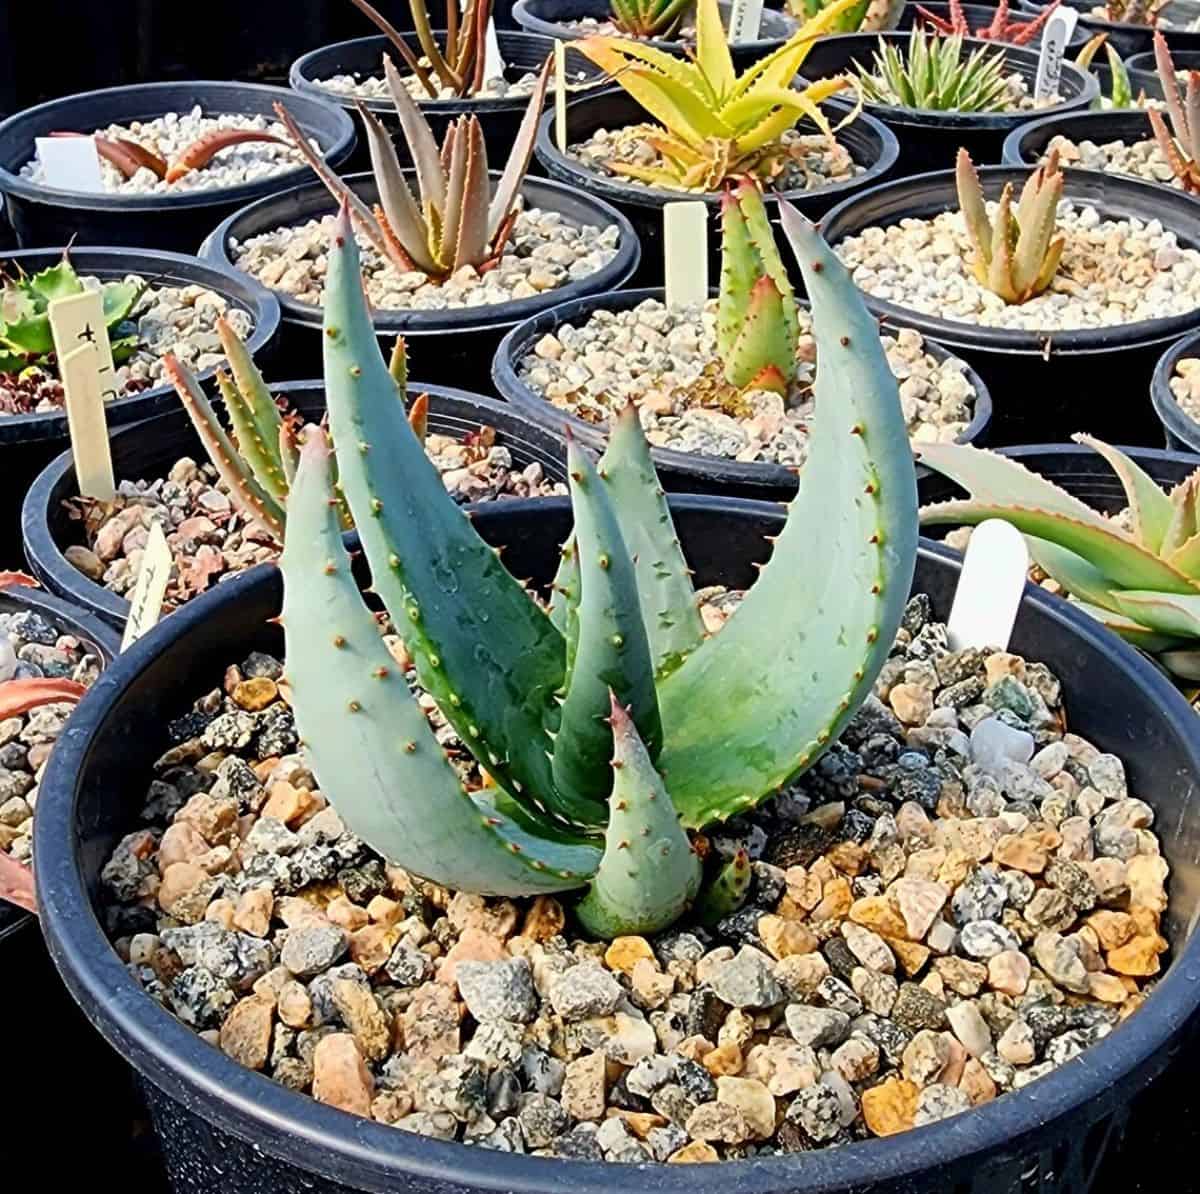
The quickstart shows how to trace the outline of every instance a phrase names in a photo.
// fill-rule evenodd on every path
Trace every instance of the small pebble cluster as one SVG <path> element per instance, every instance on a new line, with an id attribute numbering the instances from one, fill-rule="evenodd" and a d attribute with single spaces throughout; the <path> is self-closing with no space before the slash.
<path id="1" fill-rule="evenodd" d="M 114 165 L 100 158 L 102 180 L 106 192 L 129 195 L 161 194 L 234 187 L 271 177 L 303 167 L 301 155 L 287 144 L 256 142 L 230 146 L 216 155 L 208 165 L 191 171 L 172 183 L 157 177 L 153 171 L 142 167 L 127 179 Z M 202 137 L 210 133 L 227 130 L 250 130 L 270 133 L 286 140 L 285 126 L 262 115 L 222 114 L 205 116 L 200 105 L 185 113 L 170 112 L 151 120 L 131 122 L 127 125 L 114 124 L 92 131 L 100 137 L 133 141 L 170 163 Z M 46 181 L 44 169 L 37 155 L 21 168 L 22 176 L 40 184 Z M 313 148 L 320 154 L 321 147 L 314 139 Z"/>
<path id="2" fill-rule="evenodd" d="M 1155 17 L 1154 27 L 1164 30 L 1186 31 L 1191 32 L 1200 31 L 1200 15 L 1193 17 L 1186 17 L 1181 20 L 1173 19 L 1164 12 Z M 1111 20 L 1106 5 L 1098 4 L 1089 10 L 1087 16 L 1104 21 Z M 1170 4 L 1164 6 L 1169 12 Z"/>
<path id="3" fill-rule="evenodd" d="M 224 359 L 216 327 L 218 317 L 224 316 L 243 340 L 254 330 L 251 315 L 218 293 L 198 285 L 174 286 L 150 283 L 129 322 L 129 335 L 135 328 L 139 344 L 131 357 L 116 368 L 118 397 L 128 397 L 166 382 L 161 358 L 170 353 L 196 372 L 220 365 Z M 36 367 L 14 374 L 0 374 L 0 414 L 46 413 L 61 410 L 66 400 L 61 382 L 51 369 Z M 80 280 L 86 288 L 99 289 L 102 280 L 85 275 Z M 145 280 L 134 274 L 123 279 L 140 286 Z"/>
<path id="4" fill-rule="evenodd" d="M 636 399 L 649 442 L 655 446 L 730 458 L 798 466 L 807 458 L 808 430 L 813 414 L 811 387 L 814 376 L 815 348 L 808 309 L 801 307 L 798 381 L 787 399 L 771 391 L 738 392 L 724 381 L 717 355 L 715 299 L 700 309 L 671 310 L 658 300 L 647 300 L 625 311 L 598 310 L 581 326 L 565 324 L 540 339 L 518 367 L 522 382 L 549 401 L 593 423 L 606 424 L 614 408 Z M 972 417 L 975 394 L 957 359 L 938 361 L 927 353 L 920 333 L 907 329 L 882 336 L 890 366 L 900 382 L 900 398 L 913 442 L 949 442 L 961 434 Z"/>
<path id="5" fill-rule="evenodd" d="M 1066 200 L 1059 204 L 1058 227 L 1066 242 L 1058 272 L 1049 289 L 1024 303 L 1010 305 L 975 281 L 970 267 L 973 251 L 959 211 L 944 212 L 931 219 L 906 218 L 888 227 L 871 227 L 836 244 L 837 254 L 851 270 L 853 279 L 867 294 L 928 315 L 974 324 L 1016 330 L 1046 332 L 1113 326 L 1192 312 L 1200 303 L 1200 251 L 1180 246 L 1174 233 L 1157 220 L 1107 219 L 1091 206 Z"/>
<path id="6" fill-rule="evenodd" d="M 0 721 L 0 850 L 25 863 L 31 858 L 33 822 L 39 784 L 44 766 L 60 733 L 74 707 L 74 702 L 53 702 Z M 99 675 L 102 663 L 77 637 L 60 632 L 42 613 L 26 611 L 0 613 L 0 692 L 4 683 L 16 679 L 44 677 L 72 679 L 88 687 Z"/>
<path id="7" fill-rule="evenodd" d="M 184 458 L 173 464 L 165 479 L 120 481 L 114 503 L 72 497 L 65 504 L 71 517 L 80 521 L 86 543 L 64 547 L 65 559 L 90 579 L 122 597 L 128 595 L 135 583 L 151 524 L 161 523 L 174 561 L 163 608 L 167 613 L 226 577 L 279 556 L 279 546 L 264 529 L 238 511 L 212 465 Z M 431 431 L 425 447 L 453 498 L 463 503 L 505 498 L 565 495 L 566 486 L 547 478 L 539 461 L 517 469 L 508 448 L 497 443 L 494 428 L 483 426 L 462 441 Z"/>
<path id="8" fill-rule="evenodd" d="M 520 212 L 499 264 L 481 275 L 471 266 L 464 266 L 444 281 L 432 280 L 419 271 L 398 272 L 364 237 L 358 236 L 367 295 L 374 309 L 450 310 L 527 299 L 589 276 L 608 264 L 617 253 L 619 230 L 615 224 L 604 228 L 574 224 L 555 211 L 529 208 Z M 234 264 L 268 286 L 310 306 L 321 307 L 333 216 L 281 228 L 230 245 Z"/>
<path id="9" fill-rule="evenodd" d="M 369 75 L 344 73 L 327 78 L 311 80 L 314 85 L 338 95 L 364 99 L 390 99 L 390 93 L 386 80 L 382 75 Z M 538 76 L 533 73 L 524 73 L 511 82 L 503 76 L 495 76 L 485 79 L 480 90 L 469 97 L 473 103 L 485 103 L 490 100 L 528 98 L 533 92 Z M 402 80 L 407 91 L 418 102 L 435 102 L 423 85 L 414 75 L 406 75 Z M 437 100 L 453 100 L 461 98 L 450 88 L 443 85 L 432 75 L 431 80 L 438 91 Z M 566 75 L 568 90 L 589 85 L 584 71 Z"/>
<path id="10" fill-rule="evenodd" d="M 544 1156 L 623 1162 L 703 1162 L 811 1150 L 930 1124 L 1029 1085 L 1106 1036 L 1144 1001 L 1168 947 L 1160 932 L 1168 867 L 1159 852 L 1152 806 L 1129 789 L 1121 761 L 1067 730 L 1059 683 L 1047 667 L 1007 652 L 951 649 L 922 596 L 913 599 L 875 690 L 819 765 L 758 810 L 715 829 L 700 846 L 722 860 L 746 849 L 754 872 L 746 903 L 709 930 L 685 919 L 664 934 L 596 943 L 577 938 L 558 899 L 489 900 L 428 885 L 376 858 L 327 805 L 300 756 L 279 660 L 259 653 L 228 669 L 223 683 L 167 728 L 170 747 L 157 761 L 139 826 L 121 841 L 101 873 L 114 945 L 149 994 L 235 1061 L 338 1108 L 425 1136 Z M 738 596 L 711 590 L 701 594 L 706 625 L 716 632 Z"/>
<path id="11" fill-rule="evenodd" d="M 791 128 L 778 139 L 787 152 L 781 172 L 767 183 L 771 189 L 784 192 L 812 190 L 835 183 L 848 181 L 865 172 L 865 167 L 857 163 L 844 147 L 820 134 L 806 134 Z M 614 162 L 650 167 L 663 165 L 662 155 L 649 140 L 662 132 L 658 125 L 642 123 L 611 130 L 599 128 L 587 140 L 568 145 L 568 155 L 588 168 L 632 186 L 651 185 L 611 169 Z"/>
<path id="12" fill-rule="evenodd" d="M 1170 390 L 1185 414 L 1196 422 L 1200 422 L 1200 359 L 1191 357 L 1179 360 L 1176 364 L 1174 372 L 1168 382 Z"/>
<path id="13" fill-rule="evenodd" d="M 1057 149 L 1061 165 L 1131 176 L 1147 181 L 1181 187 L 1182 183 L 1178 180 L 1153 138 L 1130 142 L 1116 140 L 1100 143 L 1088 140 L 1076 142 L 1062 135 L 1055 135 L 1048 144 L 1047 151 Z"/>

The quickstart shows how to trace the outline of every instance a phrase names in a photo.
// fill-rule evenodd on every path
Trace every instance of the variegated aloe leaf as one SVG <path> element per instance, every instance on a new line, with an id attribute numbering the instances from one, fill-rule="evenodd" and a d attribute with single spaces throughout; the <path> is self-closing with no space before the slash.
<path id="1" fill-rule="evenodd" d="M 1122 484 L 1133 523 L 1133 533 L 1138 542 L 1149 550 L 1157 553 L 1161 548 L 1173 516 L 1171 499 L 1158 484 L 1134 460 L 1118 449 L 1086 434 L 1077 434 L 1072 437 L 1074 441 L 1090 448 L 1103 457 L 1117 475 Z"/>
<path id="2" fill-rule="evenodd" d="M 659 765 L 686 825 L 699 826 L 750 807 L 817 759 L 847 721 L 870 688 L 891 647 L 907 597 L 916 557 L 916 487 L 914 466 L 895 381 L 884 355 L 876 324 L 842 264 L 810 223 L 781 201 L 782 224 L 797 257 L 812 304 L 818 363 L 809 456 L 800 476 L 800 487 L 770 560 L 732 618 L 659 686 L 665 738 Z M 714 693 L 721 693 L 720 710 L 703 717 Z"/>
<path id="3" fill-rule="evenodd" d="M 377 623 L 361 599 L 332 500 L 329 446 L 321 429 L 310 428 L 291 497 L 289 530 L 280 564 L 284 579 L 283 625 L 286 643 L 287 675 L 297 727 L 326 796 L 351 829 L 390 861 L 446 886 L 500 896 L 559 891 L 582 885 L 599 864 L 599 852 L 591 846 L 562 844 L 535 837 L 467 793 L 382 640 Z"/>
<path id="4" fill-rule="evenodd" d="M 1132 645 L 1150 654 L 1157 654 L 1161 651 L 1177 648 L 1184 640 L 1153 631 L 1120 613 L 1113 611 L 1082 601 L 1073 600 L 1071 604 L 1081 609 Z"/>
<path id="5" fill-rule="evenodd" d="M 1071 596 L 1100 608 L 1116 612 L 1117 608 L 1112 596 L 1114 585 L 1111 579 L 1081 556 L 1049 540 L 1027 535 L 1025 539 L 1032 559 L 1037 566 L 1060 585 Z"/>
<path id="6" fill-rule="evenodd" d="M 1157 633 L 1184 639 L 1200 639 L 1200 592 L 1189 595 L 1127 589 L 1113 592 L 1112 597 L 1119 612 Z"/>

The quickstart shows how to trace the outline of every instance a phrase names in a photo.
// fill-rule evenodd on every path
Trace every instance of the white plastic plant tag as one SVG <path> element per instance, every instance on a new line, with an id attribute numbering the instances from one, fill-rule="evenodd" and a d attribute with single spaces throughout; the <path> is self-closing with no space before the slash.
<path id="1" fill-rule="evenodd" d="M 763 9 L 763 0 L 733 0 L 728 35 L 729 45 L 757 40 L 759 34 Z"/>
<path id="2" fill-rule="evenodd" d="M 36 138 L 36 152 L 43 169 L 45 184 L 53 188 L 74 191 L 97 192 L 104 190 L 98 151 L 94 139 L 89 136 L 66 136 L 58 137 Z"/>
<path id="3" fill-rule="evenodd" d="M 1078 10 L 1065 5 L 1055 11 L 1048 19 L 1043 29 L 1034 92 L 1036 102 L 1054 98 L 1058 93 L 1063 56 L 1078 19 Z"/>
<path id="4" fill-rule="evenodd" d="M 172 557 L 161 526 L 158 522 L 153 522 L 150 527 L 147 540 L 130 602 L 130 611 L 121 644 L 122 652 L 152 628 L 159 619 L 172 565 Z"/>
<path id="5" fill-rule="evenodd" d="M 702 201 L 668 202 L 664 207 L 664 254 L 666 303 L 669 308 L 676 308 L 702 305 L 708 298 L 708 260 L 707 205 Z"/>
<path id="6" fill-rule="evenodd" d="M 79 492 L 83 496 L 110 503 L 115 498 L 115 486 L 96 351 L 94 345 L 86 344 L 59 358 L 59 371 L 65 394 L 65 406 Z"/>
<path id="7" fill-rule="evenodd" d="M 1025 537 L 1010 524 L 998 518 L 980 523 L 971 534 L 947 626 L 950 645 L 953 650 L 994 647 L 1003 650 L 1007 649 L 1027 576 L 1029 560 Z"/>
<path id="8" fill-rule="evenodd" d="M 555 103 L 555 134 L 557 147 L 562 154 L 567 154 L 567 94 L 566 71 L 566 47 L 564 41 L 556 39 L 554 43 Z"/>
<path id="9" fill-rule="evenodd" d="M 506 65 L 501 53 L 494 19 L 489 16 L 485 34 L 485 64 L 484 75 L 485 79 L 494 79 L 503 78 Z"/>
<path id="10" fill-rule="evenodd" d="M 83 344 L 92 344 L 96 350 L 102 393 L 107 402 L 118 397 L 116 376 L 101 295 L 98 291 L 84 291 L 80 293 L 52 301 L 47 309 L 56 352 L 60 359 Z"/>

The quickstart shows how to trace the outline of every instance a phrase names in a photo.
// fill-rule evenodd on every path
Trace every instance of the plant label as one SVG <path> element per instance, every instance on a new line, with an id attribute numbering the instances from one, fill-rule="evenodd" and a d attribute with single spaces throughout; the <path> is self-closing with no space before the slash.
<path id="1" fill-rule="evenodd" d="M 955 651 L 973 647 L 1007 649 L 1027 577 L 1029 558 L 1024 536 L 1010 524 L 1000 519 L 989 519 L 975 528 L 969 541 L 947 626 L 950 646 Z"/>
<path id="2" fill-rule="evenodd" d="M 117 381 L 101 294 L 94 291 L 83 292 L 50 302 L 48 313 L 56 353 L 60 359 L 76 348 L 89 343 L 96 349 L 98 366 L 105 401 L 113 401 L 118 395 Z"/>
<path id="3" fill-rule="evenodd" d="M 99 156 L 94 138 L 89 136 L 65 136 L 59 137 L 36 138 L 36 152 L 43 169 L 45 182 L 49 187 L 71 191 L 100 192 L 104 189 Z"/>
<path id="4" fill-rule="evenodd" d="M 68 427 L 79 492 L 83 496 L 110 503 L 115 498 L 115 486 L 96 349 L 94 345 L 84 344 L 59 358 L 59 372 L 64 388 Z"/>
<path id="5" fill-rule="evenodd" d="M 758 38 L 763 10 L 763 0 L 733 0 L 727 42 L 734 44 L 753 41 Z"/>
<path id="6" fill-rule="evenodd" d="M 1050 100 L 1058 94 L 1062 62 L 1066 47 L 1078 19 L 1078 11 L 1064 4 L 1048 18 L 1043 30 L 1034 88 L 1035 100 L 1040 101 Z"/>
<path id="7" fill-rule="evenodd" d="M 665 292 L 668 308 L 702 305 L 708 298 L 708 264 L 707 205 L 702 201 L 668 202 L 664 207 Z"/>
<path id="8" fill-rule="evenodd" d="M 505 73 L 506 65 L 501 53 L 494 18 L 489 16 L 485 34 L 485 62 L 484 75 L 485 79 L 503 78 Z"/>
<path id="9" fill-rule="evenodd" d="M 125 650 L 153 627 L 159 619 L 172 565 L 172 557 L 161 526 L 158 522 L 152 522 L 130 602 L 130 612 L 122 639 L 121 650 Z"/>
<path id="10" fill-rule="evenodd" d="M 562 40 L 554 39 L 555 105 L 555 134 L 557 147 L 562 154 L 567 154 L 567 93 L 566 70 L 566 46 Z"/>

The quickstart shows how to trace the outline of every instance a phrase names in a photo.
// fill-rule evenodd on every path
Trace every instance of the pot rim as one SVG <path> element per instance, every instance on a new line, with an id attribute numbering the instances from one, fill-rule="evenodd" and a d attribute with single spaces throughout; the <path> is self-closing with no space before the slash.
<path id="1" fill-rule="evenodd" d="M 310 168 L 303 164 L 275 175 L 229 187 L 213 187 L 171 194 L 128 195 L 67 190 L 36 183 L 0 164 L 0 191 L 43 205 L 96 211 L 137 213 L 175 210 L 240 203 L 270 192 L 282 182 L 287 187 L 295 177 L 311 176 Z M 293 113 L 301 127 L 320 111 L 337 129 L 336 139 L 322 151 L 326 161 L 336 168 L 353 150 L 358 135 L 353 121 L 341 107 L 322 98 L 305 95 L 274 85 L 218 80 L 140 83 L 87 91 L 50 100 L 13 114 L 0 123 L 0 138 L 28 122 L 37 121 L 69 101 L 82 103 L 102 97 L 129 95 L 131 102 L 143 95 L 153 97 L 183 90 L 193 105 L 214 89 L 247 91 L 285 103 L 309 105 L 308 113 Z"/>
<path id="2" fill-rule="evenodd" d="M 1090 15 L 1090 0 L 1066 0 L 1067 4 L 1079 11 L 1081 23 L 1103 30 L 1115 31 L 1119 33 L 1144 34 L 1149 38 L 1155 30 L 1147 25 L 1130 22 L 1119 22 L 1100 17 Z M 1033 0 L 1018 0 L 1019 7 L 1025 11 L 1040 12 L 1047 4 Z M 1200 48 L 1200 33 L 1182 29 L 1163 29 L 1162 32 L 1170 38 L 1171 34 L 1190 36 L 1196 38 L 1196 48 Z"/>
<path id="3" fill-rule="evenodd" d="M 1118 140 L 1127 144 L 1139 140 L 1147 140 L 1152 137 L 1145 109 L 1132 108 L 1119 110 L 1088 110 L 1038 117 L 1018 126 L 1005 139 L 1002 149 L 1002 165 L 1029 168 L 1037 164 L 1025 156 L 1026 140 L 1045 129 L 1064 130 L 1064 136 L 1079 123 L 1098 125 L 1097 132 L 1104 132 L 1107 140 Z M 1147 186 L 1162 187 L 1168 190 L 1179 190 L 1166 183 L 1160 183 L 1130 175 L 1118 175 L 1135 179 Z M 1104 173 L 1108 172 L 1073 165 L 1070 169 L 1085 170 L 1091 173 Z M 1135 125 L 1139 122 L 1144 126 L 1146 135 L 1139 138 Z"/>
<path id="4" fill-rule="evenodd" d="M 96 683 L 78 707 L 75 733 L 61 741 L 48 767 L 34 840 L 40 906 L 48 949 L 74 996 L 107 1039 L 161 1090 L 207 1121 L 243 1139 L 252 1125 L 254 1147 L 292 1163 L 303 1141 L 305 1168 L 367 1191 L 389 1191 L 415 1176 L 453 1189 L 556 1194 L 566 1185 L 577 1194 L 612 1194 L 612 1190 L 644 1191 L 650 1182 L 663 1194 L 695 1194 L 700 1176 L 679 1166 L 631 1167 L 502 1153 L 412 1135 L 337 1110 L 242 1067 L 207 1043 L 143 992 L 117 956 L 97 919 L 78 864 L 74 812 L 73 795 L 89 762 L 92 736 L 109 725 L 120 692 L 145 672 L 166 644 L 187 633 L 216 601 L 233 601 L 256 586 L 272 582 L 262 566 L 218 586 L 137 641 Z M 1090 1102 L 1111 1099 L 1123 1080 L 1158 1056 L 1200 1004 L 1200 934 L 1190 935 L 1146 1004 L 1162 1011 L 1131 1016 L 1107 1037 L 1026 1089 L 985 1104 L 965 1115 L 888 1137 L 792 1156 L 725 1162 L 713 1167 L 713 1182 L 736 1181 L 740 1194 L 817 1194 L 868 1188 L 886 1172 L 891 1180 L 1039 1139 L 1056 1121 Z M 1065 634 L 1074 634 L 1112 661 L 1113 679 L 1142 687 L 1179 737 L 1194 736 L 1195 711 L 1147 659 L 1061 600 L 1027 584 L 1022 597 Z M 671 499 L 674 509 L 744 510 L 746 517 L 782 519 L 777 505 L 690 496 Z M 960 567 L 922 540 L 921 555 Z M 543 499 L 567 508 L 568 498 Z"/>
<path id="5" fill-rule="evenodd" d="M 1179 361 L 1190 356 L 1200 356 L 1200 329 L 1174 343 L 1159 359 L 1155 367 L 1150 386 L 1150 397 L 1152 405 L 1165 429 L 1187 444 L 1191 453 L 1200 452 L 1200 424 L 1183 410 L 1170 388 L 1169 382 Z M 1200 468 L 1200 456 L 1196 462 Z"/>

